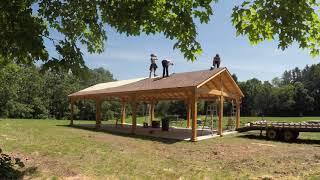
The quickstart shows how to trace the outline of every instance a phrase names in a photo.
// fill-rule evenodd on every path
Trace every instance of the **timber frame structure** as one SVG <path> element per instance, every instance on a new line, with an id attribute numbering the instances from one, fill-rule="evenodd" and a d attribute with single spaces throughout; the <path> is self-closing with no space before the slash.
<path id="1" fill-rule="evenodd" d="M 222 132 L 223 106 L 225 99 L 235 100 L 236 104 L 236 128 L 240 128 L 240 107 L 241 99 L 244 95 L 232 77 L 227 68 L 217 68 L 215 69 L 173 74 L 169 77 L 165 78 L 155 77 L 157 78 L 145 78 L 112 82 L 99 84 L 71 94 L 68 97 L 71 103 L 71 116 L 70 125 L 73 125 L 73 119 L 74 103 L 79 100 L 90 99 L 96 101 L 96 126 L 98 129 L 101 125 L 101 103 L 111 98 L 115 98 L 121 101 L 121 125 L 125 124 L 126 114 L 126 105 L 130 104 L 132 108 L 132 133 L 135 133 L 137 124 L 136 115 L 137 107 L 137 103 L 142 102 L 150 103 L 150 120 L 154 120 L 154 111 L 156 102 L 164 100 L 182 100 L 186 102 L 187 106 L 187 127 L 192 129 L 191 141 L 197 141 L 197 104 L 198 100 L 209 100 L 207 101 L 219 100 L 219 107 L 218 134 L 222 137 Z"/>

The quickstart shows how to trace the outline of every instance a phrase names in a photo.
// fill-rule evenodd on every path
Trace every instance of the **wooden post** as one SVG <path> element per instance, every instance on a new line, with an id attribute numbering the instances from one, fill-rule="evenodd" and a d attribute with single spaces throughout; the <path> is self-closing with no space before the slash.
<path id="1" fill-rule="evenodd" d="M 197 141 L 197 98 L 196 89 L 195 89 L 192 95 L 192 98 L 190 106 L 191 106 L 192 118 L 192 134 L 191 141 L 193 142 Z"/>
<path id="2" fill-rule="evenodd" d="M 124 101 L 122 101 L 121 108 L 121 126 L 123 127 L 125 123 L 126 119 L 126 102 Z"/>
<path id="3" fill-rule="evenodd" d="M 71 108 L 70 121 L 70 126 L 73 126 L 74 122 L 73 124 L 74 116 L 74 103 L 71 99 Z"/>
<path id="4" fill-rule="evenodd" d="M 136 120 L 137 103 L 135 98 L 133 98 L 131 103 L 132 115 L 132 134 L 135 134 L 136 130 L 137 121 Z"/>
<path id="5" fill-rule="evenodd" d="M 240 100 L 238 99 L 236 99 L 236 128 L 240 128 Z"/>
<path id="6" fill-rule="evenodd" d="M 153 119 L 154 120 L 155 106 L 155 102 L 153 101 L 151 101 L 150 106 L 150 111 L 149 112 L 150 116 L 150 120 L 149 124 L 151 127 L 152 123 Z"/>
<path id="7" fill-rule="evenodd" d="M 186 116 L 187 120 L 187 126 L 185 127 L 190 128 L 190 124 L 191 114 L 191 103 L 189 99 L 187 101 L 187 118 Z"/>
<path id="8" fill-rule="evenodd" d="M 220 98 L 219 113 L 218 128 L 218 133 L 222 138 L 223 134 L 222 136 L 223 127 L 222 129 L 223 120 L 223 116 L 224 102 L 223 91 L 224 89 L 222 81 L 222 76 L 220 73 L 220 89 L 221 93 Z"/>
<path id="9" fill-rule="evenodd" d="M 97 129 L 101 127 L 101 107 L 102 101 L 100 99 L 96 99 L 96 127 Z"/>
<path id="10" fill-rule="evenodd" d="M 221 137 L 222 135 L 222 128 L 223 114 L 224 99 L 224 97 L 222 96 L 220 96 L 220 101 L 219 110 L 219 114 L 218 129 L 218 133 Z"/>

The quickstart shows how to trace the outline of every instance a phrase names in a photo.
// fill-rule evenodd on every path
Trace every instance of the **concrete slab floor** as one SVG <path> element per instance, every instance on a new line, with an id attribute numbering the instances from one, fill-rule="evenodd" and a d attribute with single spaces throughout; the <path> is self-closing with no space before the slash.
<path id="1" fill-rule="evenodd" d="M 182 140 L 186 141 L 190 141 L 192 132 L 191 128 L 174 127 L 170 127 L 168 131 L 164 131 L 163 132 L 161 128 L 150 128 L 152 127 L 144 128 L 141 124 L 137 124 L 135 135 L 139 135 L 169 139 Z M 101 124 L 99 131 L 113 132 L 117 133 L 130 134 L 132 133 L 132 125 L 130 124 L 126 124 L 122 126 L 121 125 L 109 124 Z M 197 140 L 199 141 L 212 138 L 220 137 L 221 136 L 217 134 L 217 131 L 212 131 L 208 129 L 197 128 L 197 136 L 198 134 Z M 90 129 L 95 129 L 95 124 L 74 124 L 76 125 L 72 125 L 77 128 Z M 236 133 L 236 131 L 224 131 L 222 135 L 226 135 Z"/>

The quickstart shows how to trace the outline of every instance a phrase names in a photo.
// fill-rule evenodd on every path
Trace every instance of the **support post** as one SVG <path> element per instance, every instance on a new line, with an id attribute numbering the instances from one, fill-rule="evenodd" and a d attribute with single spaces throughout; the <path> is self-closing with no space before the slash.
<path id="1" fill-rule="evenodd" d="M 185 127 L 190 128 L 190 124 L 191 114 L 191 103 L 189 99 L 187 101 L 187 118 L 186 116 L 187 120 L 187 126 Z"/>
<path id="2" fill-rule="evenodd" d="M 131 103 L 132 111 L 132 134 L 135 134 L 136 130 L 137 121 L 136 120 L 137 103 L 135 98 L 133 98 Z"/>
<path id="3" fill-rule="evenodd" d="M 238 99 L 236 99 L 236 128 L 240 128 L 240 100 Z"/>
<path id="4" fill-rule="evenodd" d="M 73 126 L 74 122 L 73 124 L 74 116 L 74 103 L 71 99 L 71 109 L 70 120 L 70 124 L 68 125 Z"/>
<path id="5" fill-rule="evenodd" d="M 192 96 L 191 105 L 190 103 L 192 115 L 192 135 L 191 140 L 192 142 L 196 142 L 197 140 L 197 99 L 196 88 L 193 92 Z"/>
<path id="6" fill-rule="evenodd" d="M 122 101 L 121 108 L 121 126 L 123 127 L 125 123 L 126 119 L 126 102 L 124 101 Z"/>
<path id="7" fill-rule="evenodd" d="M 96 127 L 98 130 L 101 126 L 101 107 L 102 101 L 100 99 L 96 99 Z"/>
<path id="8" fill-rule="evenodd" d="M 220 96 L 220 101 L 219 110 L 219 114 L 218 129 L 218 133 L 221 137 L 222 135 L 222 128 L 223 114 L 224 99 L 224 97 L 222 96 Z"/>
<path id="9" fill-rule="evenodd" d="M 150 105 L 150 109 L 149 113 L 150 115 L 150 120 L 149 124 L 151 127 L 152 124 L 153 119 L 154 121 L 155 114 L 154 116 L 155 110 L 155 102 L 153 101 L 151 101 Z"/>

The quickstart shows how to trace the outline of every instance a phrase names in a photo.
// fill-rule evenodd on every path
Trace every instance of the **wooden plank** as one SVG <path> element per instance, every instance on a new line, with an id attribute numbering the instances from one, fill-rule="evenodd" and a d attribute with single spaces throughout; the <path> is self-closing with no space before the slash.
<path id="1" fill-rule="evenodd" d="M 193 93 L 193 96 L 191 98 L 191 103 L 192 119 L 192 134 L 191 141 L 193 142 L 197 141 L 197 97 L 196 88 Z"/>
<path id="2" fill-rule="evenodd" d="M 232 99 L 236 99 L 240 97 L 233 94 L 230 94 L 230 93 L 214 89 L 210 90 L 203 89 L 199 89 L 199 91 L 198 89 L 199 95 L 203 95 L 207 94 L 210 95 L 214 95 L 218 96 L 223 95 L 225 97 L 231 98 Z"/>
<path id="3" fill-rule="evenodd" d="M 240 88 L 237 84 L 232 77 L 231 73 L 226 69 L 225 73 L 229 74 L 228 75 L 228 77 L 232 83 L 233 85 L 234 83 L 234 86 L 239 93 L 241 97 L 244 97 L 244 95 Z"/>
<path id="4" fill-rule="evenodd" d="M 242 96 L 236 93 L 232 93 L 235 92 L 231 90 L 229 86 L 225 83 L 225 79 L 231 79 L 229 78 L 224 78 L 226 77 L 222 75 L 226 73 L 222 73 L 222 74 L 210 82 L 217 88 L 214 88 L 218 90 L 222 88 L 220 87 L 223 87 L 223 90 L 225 94 L 224 95 L 224 96 L 229 98 L 234 99 L 241 97 Z"/>
<path id="5" fill-rule="evenodd" d="M 240 100 L 238 99 L 236 99 L 236 128 L 240 128 Z"/>
<path id="6" fill-rule="evenodd" d="M 207 89 L 216 89 L 218 88 L 214 85 L 213 81 L 214 80 L 210 81 L 209 82 L 205 84 L 206 85 L 200 88 L 207 87 L 209 88 Z"/>
<path id="7" fill-rule="evenodd" d="M 219 113 L 218 128 L 218 133 L 221 137 L 222 135 L 222 130 L 223 132 L 222 126 L 223 122 L 222 124 L 223 118 L 223 112 L 224 98 L 223 96 L 220 96 L 220 102 L 219 109 Z"/>
<path id="8" fill-rule="evenodd" d="M 150 97 L 146 98 L 137 98 L 137 101 L 150 101 L 154 100 L 158 101 L 162 100 L 160 101 L 164 101 L 169 100 L 167 101 L 174 100 L 183 100 L 187 97 L 182 97 L 176 98 L 178 97 L 174 97 L 168 98 L 170 97 L 157 98 L 153 97 Z"/>
<path id="9" fill-rule="evenodd" d="M 220 73 L 219 82 L 220 88 L 222 88 L 225 93 L 228 89 L 228 86 L 227 88 L 225 83 L 226 79 L 226 78 L 224 73 L 222 73 L 221 75 Z"/>
<path id="10" fill-rule="evenodd" d="M 216 89 L 212 86 L 211 88 L 208 84 L 207 82 L 206 84 L 205 84 L 201 87 L 199 89 L 203 88 L 208 89 Z"/>
<path id="11" fill-rule="evenodd" d="M 137 96 L 137 98 L 142 95 L 148 95 L 153 96 L 157 94 L 163 93 L 167 93 L 189 91 L 193 89 L 194 87 L 190 86 L 192 87 L 186 87 L 168 88 L 160 89 L 144 90 L 124 92 L 108 93 L 92 94 L 73 96 L 69 96 L 70 99 L 91 99 L 112 97 L 116 97 L 129 96 L 129 97 L 133 96 Z"/>
<path id="12" fill-rule="evenodd" d="M 221 75 L 220 76 L 220 91 L 222 92 L 220 98 L 219 113 L 218 128 L 218 133 L 221 137 L 222 135 L 222 130 L 223 132 L 222 125 L 223 117 L 224 101 L 223 93 L 224 87 L 223 87 Z"/>

